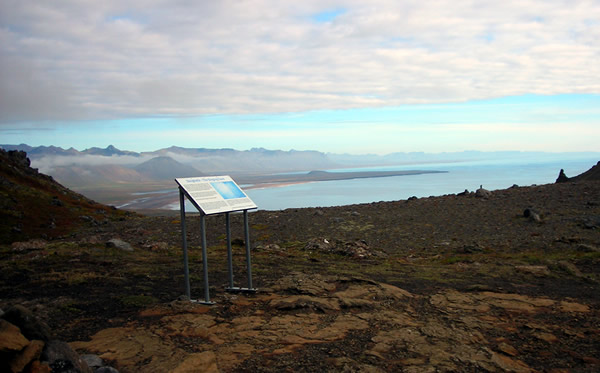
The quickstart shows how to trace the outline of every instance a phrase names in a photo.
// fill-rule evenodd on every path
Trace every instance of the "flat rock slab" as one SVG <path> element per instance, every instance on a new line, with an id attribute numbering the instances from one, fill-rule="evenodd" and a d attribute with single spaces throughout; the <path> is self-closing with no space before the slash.
<path id="1" fill-rule="evenodd" d="M 394 286 L 356 279 L 343 279 L 323 276 L 304 281 L 301 274 L 291 274 L 278 282 L 271 293 L 257 295 L 248 299 L 233 296 L 211 307 L 194 305 L 157 306 L 142 312 L 139 320 L 122 327 L 103 330 L 94 335 L 91 340 L 71 343 L 74 348 L 98 354 L 103 359 L 113 361 L 120 372 L 149 371 L 187 371 L 233 372 L 254 360 L 266 361 L 306 353 L 317 345 L 332 349 L 354 346 L 367 361 L 357 361 L 340 356 L 329 356 L 323 363 L 333 370 L 362 368 L 379 372 L 382 365 L 391 369 L 390 362 L 409 371 L 426 371 L 430 369 L 453 371 L 468 367 L 476 370 L 493 372 L 500 371 L 529 372 L 533 371 L 523 359 L 520 349 L 523 338 L 534 338 L 543 342 L 560 345 L 559 335 L 567 333 L 574 338 L 589 338 L 574 327 L 542 325 L 536 322 L 536 316 L 542 313 L 565 314 L 583 317 L 593 311 L 586 305 L 541 297 L 489 292 L 462 293 L 454 290 L 445 290 L 428 297 L 415 295 Z M 358 344 L 356 334 L 371 336 Z M 486 330 L 495 330 L 495 337 L 486 336 Z M 352 304 L 361 304 L 361 307 L 346 307 Z M 159 320 L 146 322 L 146 317 Z"/>

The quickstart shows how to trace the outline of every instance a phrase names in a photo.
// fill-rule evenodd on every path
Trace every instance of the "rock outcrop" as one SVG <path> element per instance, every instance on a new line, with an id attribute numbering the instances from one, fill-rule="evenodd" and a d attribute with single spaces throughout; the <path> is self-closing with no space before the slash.
<path id="1" fill-rule="evenodd" d="M 124 218 L 128 213 L 98 203 L 68 189 L 58 183 L 51 177 L 38 172 L 38 170 L 30 167 L 31 162 L 24 151 L 6 151 L 0 148 L 0 243 L 11 243 L 17 241 L 25 241 L 32 238 L 55 238 L 67 234 L 80 227 L 94 224 L 98 225 L 114 219 Z M 87 221 L 79 217 L 88 216 Z"/>
<path id="2" fill-rule="evenodd" d="M 581 174 L 574 177 L 567 177 L 563 169 L 560 170 L 558 178 L 556 179 L 556 183 L 569 182 L 583 181 L 594 180 L 600 180 L 600 161 L 587 171 Z"/>
<path id="3" fill-rule="evenodd" d="M 53 339 L 48 325 L 38 319 L 25 307 L 18 305 L 10 308 L 0 316 L 0 371 L 14 373 L 27 372 L 34 373 L 96 373 L 100 368 L 111 369 L 118 373 L 114 368 L 106 366 L 99 357 L 83 359 L 65 342 Z M 100 362 L 94 371 L 89 367 L 86 361 Z"/>
<path id="4" fill-rule="evenodd" d="M 282 370 L 295 359 L 311 358 L 311 366 L 327 371 L 433 371 L 534 372 L 523 357 L 523 340 L 542 340 L 559 346 L 561 335 L 584 337 L 576 325 L 541 325 L 536 320 L 539 316 L 565 312 L 584 318 L 592 311 L 586 304 L 515 294 L 484 291 L 464 293 L 444 288 L 431 296 L 420 296 L 394 286 L 360 278 L 311 275 L 293 273 L 281 279 L 271 288 L 250 298 L 230 295 L 213 307 L 178 301 L 141 311 L 139 319 L 120 327 L 103 330 L 92 336 L 91 340 L 72 343 L 75 348 L 97 353 L 100 357 L 114 361 L 123 372 L 135 371 L 216 372 L 251 371 L 269 366 L 269 371 Z M 324 351 L 330 357 L 315 361 L 311 351 Z"/>

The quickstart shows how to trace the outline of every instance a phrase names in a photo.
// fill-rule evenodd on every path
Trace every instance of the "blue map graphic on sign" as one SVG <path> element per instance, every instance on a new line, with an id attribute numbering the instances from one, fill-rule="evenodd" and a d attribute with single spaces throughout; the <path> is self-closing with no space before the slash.
<path id="1" fill-rule="evenodd" d="M 227 181 L 225 182 L 216 182 L 210 183 L 215 190 L 225 199 L 245 198 L 247 197 L 241 189 L 232 181 Z"/>

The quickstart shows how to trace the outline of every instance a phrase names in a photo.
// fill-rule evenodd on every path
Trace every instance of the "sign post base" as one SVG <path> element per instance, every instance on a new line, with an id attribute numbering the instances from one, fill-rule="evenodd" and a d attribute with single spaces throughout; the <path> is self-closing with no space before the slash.
<path id="1" fill-rule="evenodd" d="M 236 293 L 255 293 L 259 290 L 258 289 L 254 288 L 249 288 L 231 287 L 226 287 L 225 290 L 229 292 Z"/>

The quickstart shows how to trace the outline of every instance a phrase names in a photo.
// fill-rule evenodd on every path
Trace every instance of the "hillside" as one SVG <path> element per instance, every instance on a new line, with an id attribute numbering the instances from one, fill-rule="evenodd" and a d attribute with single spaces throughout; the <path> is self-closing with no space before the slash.
<path id="1" fill-rule="evenodd" d="M 142 371 L 269 372 L 391 372 L 402 371 L 425 372 L 594 372 L 600 370 L 600 181 L 586 181 L 358 205 L 250 213 L 250 238 L 255 294 L 225 293 L 228 281 L 224 218 L 220 215 L 206 218 L 208 258 L 200 256 L 200 221 L 193 214 L 187 218 L 192 298 L 203 297 L 203 259 L 208 262 L 212 306 L 189 302 L 184 296 L 180 223 L 177 218 L 165 216 L 118 219 L 118 213 L 67 190 L 28 167 L 25 153 L 2 153 L 3 218 L 21 216 L 20 225 L 10 223 L 24 232 L 31 221 L 36 235 L 55 239 L 0 244 L 0 309 L 10 311 L 16 306 L 29 307 L 57 338 L 68 341 L 80 354 L 92 353 L 125 373 Z M 237 286 L 246 286 L 243 222 L 240 214 L 232 214 L 234 281 Z M 81 221 L 82 213 L 94 220 L 70 229 L 70 235 L 53 235 L 66 220 Z M 108 244 L 118 238 L 129 244 L 122 249 Z M 26 239 L 22 233 L 3 242 Z M 39 223 L 53 217 L 55 226 Z"/>
<path id="2" fill-rule="evenodd" d="M 561 169 L 558 177 L 556 182 L 572 182 L 583 181 L 600 180 L 600 161 L 595 166 L 583 173 L 574 177 L 567 177 L 562 169 Z"/>
<path id="3" fill-rule="evenodd" d="M 17 151 L 7 151 L 0 149 L 0 243 L 6 243 L 40 237 L 52 239 L 64 236 L 83 226 L 94 224 L 100 224 L 108 220 L 122 218 L 126 213 L 95 202 L 66 188 L 47 175 L 42 174 L 30 167 L 30 162 L 25 152 Z"/>

